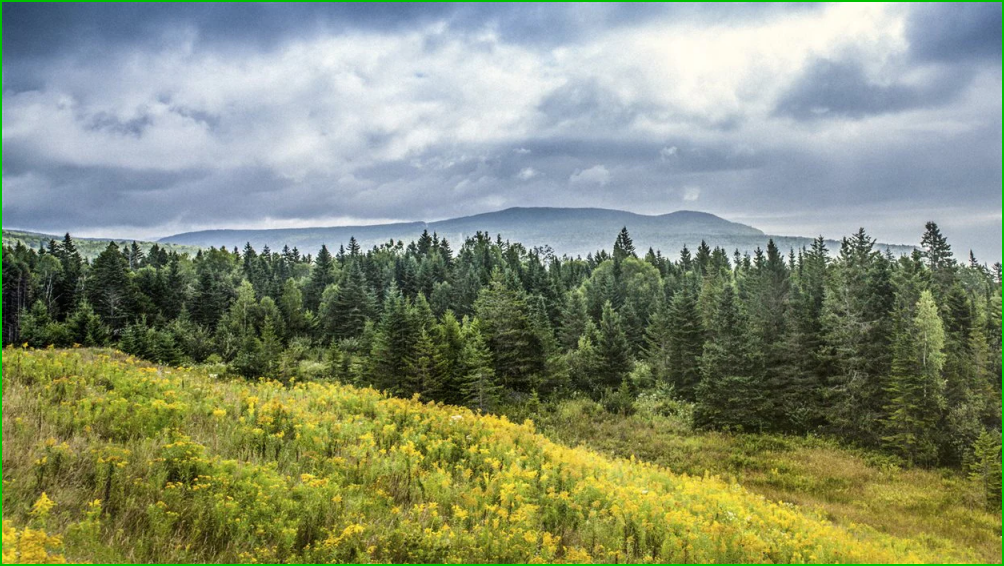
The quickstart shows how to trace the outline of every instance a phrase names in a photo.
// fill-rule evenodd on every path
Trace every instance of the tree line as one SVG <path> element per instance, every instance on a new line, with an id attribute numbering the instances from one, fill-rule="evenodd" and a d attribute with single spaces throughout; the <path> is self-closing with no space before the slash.
<path id="1" fill-rule="evenodd" d="M 601 250 L 584 258 L 557 257 L 547 248 L 532 248 L 477 232 L 455 254 L 447 240 L 426 232 L 409 244 L 394 240 L 364 251 L 353 238 L 333 255 L 325 246 L 313 256 L 293 250 L 207 248 L 193 255 L 112 243 L 92 262 L 83 260 L 69 235 L 40 249 L 3 247 L 3 342 L 36 347 L 113 346 L 136 356 L 171 365 L 217 363 L 242 376 L 280 379 L 334 379 L 487 411 L 536 399 L 586 395 L 625 411 L 642 391 L 692 403 L 697 426 L 738 431 L 830 434 L 865 447 L 880 448 L 919 465 L 960 465 L 995 451 L 999 467 L 1001 416 L 1001 266 L 957 261 L 937 225 L 928 222 L 918 250 L 901 258 L 881 251 L 863 229 L 844 239 L 833 256 L 822 238 L 785 254 L 772 243 L 747 255 L 702 244 L 693 252 L 685 247 L 674 260 L 651 248 L 641 257 L 625 228 L 617 236 L 611 251 Z"/>

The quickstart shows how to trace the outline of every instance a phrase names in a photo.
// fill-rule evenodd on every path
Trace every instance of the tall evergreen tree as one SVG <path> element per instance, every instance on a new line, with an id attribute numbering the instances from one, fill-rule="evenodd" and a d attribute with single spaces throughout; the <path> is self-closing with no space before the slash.
<path id="1" fill-rule="evenodd" d="M 504 386 L 513 391 L 529 392 L 533 386 L 535 378 L 543 372 L 546 358 L 545 345 L 531 318 L 531 313 L 524 294 L 507 286 L 501 271 L 496 271 L 489 286 L 482 289 L 475 304 L 475 309 L 494 361 L 496 375 Z"/>
<path id="2" fill-rule="evenodd" d="M 630 350 L 620 317 L 608 301 L 604 306 L 598 330 L 596 348 L 599 360 L 599 365 L 597 369 L 597 384 L 604 388 L 616 388 L 620 386 L 624 378 L 631 369 Z"/>
<path id="3" fill-rule="evenodd" d="M 130 275 L 128 262 L 115 243 L 111 242 L 108 246 L 94 261 L 87 282 L 87 297 L 95 312 L 112 328 L 113 332 L 121 330 L 129 321 L 133 313 L 135 298 L 134 286 Z"/>
<path id="4" fill-rule="evenodd" d="M 329 336 L 338 339 L 356 337 L 361 334 L 367 320 L 375 314 L 375 300 L 369 289 L 365 276 L 359 263 L 353 260 L 349 262 L 343 273 L 342 281 L 337 285 L 330 286 L 325 290 L 319 310 L 319 315 L 325 330 Z"/>
<path id="5" fill-rule="evenodd" d="M 635 247 L 626 227 L 623 227 L 615 241 L 613 249 L 613 257 L 616 262 L 630 257 L 637 258 Z"/>
<path id="6" fill-rule="evenodd" d="M 82 278 L 84 262 L 69 234 L 66 233 L 61 244 L 56 247 L 56 256 L 60 260 L 62 267 L 61 273 L 56 286 L 55 293 L 58 313 L 62 313 L 64 317 L 75 311 L 77 304 L 82 297 L 83 291 L 83 282 Z"/>
<path id="7" fill-rule="evenodd" d="M 385 300 L 380 321 L 377 325 L 369 358 L 369 380 L 375 387 L 392 392 L 402 392 L 406 390 L 403 380 L 408 371 L 407 360 L 412 354 L 418 338 L 418 330 L 414 326 L 409 304 L 399 291 L 392 289 Z"/>
<path id="8" fill-rule="evenodd" d="M 480 330 L 480 323 L 476 318 L 465 323 L 463 330 L 463 366 L 465 370 L 465 375 L 460 387 L 466 405 L 481 412 L 489 412 L 497 407 L 501 399 L 502 387 L 497 383 L 489 349 L 486 341 Z"/>
<path id="9" fill-rule="evenodd" d="M 584 333 L 589 317 L 586 309 L 586 305 L 581 293 L 573 289 L 566 294 L 566 299 L 561 312 L 560 325 L 558 332 L 558 341 L 560 348 L 564 351 L 572 350 L 577 346 L 579 339 Z"/>
<path id="10" fill-rule="evenodd" d="M 764 404 L 763 398 L 765 394 L 760 384 L 754 379 L 748 351 L 747 324 L 737 304 L 735 293 L 730 285 L 723 289 L 710 337 L 706 343 L 702 359 L 702 379 L 696 389 L 695 423 L 703 427 L 752 431 L 762 430 L 765 425 L 761 411 Z"/>
<path id="11" fill-rule="evenodd" d="M 673 368 L 673 331 L 670 310 L 665 300 L 660 300 L 657 304 L 656 308 L 649 321 L 646 331 L 645 337 L 644 356 L 651 369 L 653 379 L 658 386 L 673 384 L 672 372 Z"/>
<path id="12" fill-rule="evenodd" d="M 874 240 L 860 230 L 855 235 L 843 241 L 840 252 L 826 286 L 821 320 L 824 339 L 823 361 L 827 380 L 827 413 L 831 432 L 865 445 L 876 446 L 881 443 L 881 434 L 873 424 L 882 418 L 886 399 L 883 385 L 891 367 L 891 316 L 895 295 L 891 280 L 891 263 L 874 248 Z"/>
<path id="13" fill-rule="evenodd" d="M 921 246 L 923 250 L 923 255 L 932 274 L 934 287 L 938 293 L 947 292 L 953 283 L 956 264 L 952 254 L 951 247 L 935 222 L 928 222 L 925 227 L 925 232 L 921 240 Z"/>
<path id="14" fill-rule="evenodd" d="M 923 291 L 915 309 L 916 313 L 912 320 L 900 318 L 894 345 L 894 361 L 890 380 L 887 389 L 890 401 L 887 406 L 886 433 L 883 439 L 888 447 L 913 463 L 929 464 L 934 462 L 937 456 L 936 426 L 945 407 L 945 383 L 941 373 L 945 362 L 945 332 L 934 298 L 930 291 Z"/>
<path id="15" fill-rule="evenodd" d="M 675 294 L 669 309 L 670 360 L 669 367 L 669 379 L 683 399 L 694 401 L 694 393 L 700 379 L 700 362 L 703 352 L 704 334 L 697 307 L 697 299 L 688 281 L 680 291 Z"/>
<path id="16" fill-rule="evenodd" d="M 322 296 L 325 290 L 330 285 L 335 282 L 334 262 L 331 255 L 326 246 L 322 246 L 315 259 L 314 265 L 311 271 L 310 279 L 304 289 L 304 307 L 313 312 L 318 313 Z"/>

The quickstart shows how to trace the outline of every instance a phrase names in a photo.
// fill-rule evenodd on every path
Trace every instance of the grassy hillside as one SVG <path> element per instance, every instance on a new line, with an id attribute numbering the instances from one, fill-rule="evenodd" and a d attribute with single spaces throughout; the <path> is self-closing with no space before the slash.
<path id="1" fill-rule="evenodd" d="M 710 476 L 676 475 L 654 464 L 606 457 L 582 448 L 569 448 L 543 438 L 530 423 L 514 424 L 503 418 L 476 415 L 467 410 L 385 397 L 379 392 L 339 385 L 226 382 L 197 370 L 154 367 L 109 351 L 29 351 L 7 348 L 3 353 L 3 480 L 4 558 L 26 560 L 29 554 L 58 553 L 70 560 L 160 562 L 308 561 L 397 562 L 485 561 L 498 562 L 943 562 L 974 558 L 950 544 L 924 537 L 912 540 L 889 537 L 867 527 L 839 526 L 748 492 L 737 484 Z"/>
<path id="2" fill-rule="evenodd" d="M 56 235 L 5 229 L 2 232 L 2 242 L 4 246 L 15 246 L 19 243 L 37 251 L 40 245 L 45 246 L 52 240 L 62 241 L 63 235 Z M 93 259 L 103 251 L 111 241 L 115 241 L 120 247 L 131 245 L 132 240 L 118 240 L 98 238 L 79 238 L 74 236 L 73 241 L 81 255 L 87 259 Z M 169 251 L 176 251 L 180 253 L 188 253 L 194 256 L 200 248 L 196 246 L 160 243 L 159 246 Z M 153 242 L 137 241 L 145 253 L 153 244 Z"/>
<path id="3" fill-rule="evenodd" d="M 577 400 L 544 406 L 534 411 L 536 428 L 549 438 L 566 445 L 582 445 L 614 457 L 634 458 L 664 466 L 677 473 L 700 475 L 708 472 L 729 479 L 736 479 L 748 490 L 771 499 L 793 503 L 839 525 L 866 525 L 886 534 L 925 540 L 928 545 L 974 549 L 981 562 L 1001 563 L 1001 513 L 986 511 L 980 487 L 956 470 L 901 469 L 892 458 L 876 453 L 852 450 L 825 439 L 692 431 L 685 415 L 665 416 L 641 402 L 637 413 L 630 416 L 611 414 L 591 401 Z"/>

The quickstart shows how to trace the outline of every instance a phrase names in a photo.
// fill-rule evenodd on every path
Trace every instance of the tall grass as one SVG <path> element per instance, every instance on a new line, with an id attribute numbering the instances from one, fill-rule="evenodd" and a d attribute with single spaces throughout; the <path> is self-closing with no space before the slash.
<path id="1" fill-rule="evenodd" d="M 865 527 L 836 525 L 749 492 L 736 483 L 711 476 L 678 475 L 651 463 L 606 457 L 589 450 L 555 444 L 536 432 L 533 423 L 514 424 L 503 417 L 479 416 L 465 409 L 390 398 L 376 391 L 333 384 L 306 383 L 291 385 L 219 381 L 198 370 L 153 367 L 109 351 L 28 351 L 9 349 L 3 351 L 3 457 L 5 562 L 8 556 L 8 529 L 42 530 L 59 541 L 48 545 L 70 560 L 160 562 L 937 562 L 971 560 L 975 556 L 952 545 L 887 536 Z M 36 510 L 42 494 L 51 502 L 43 515 Z"/>
<path id="2" fill-rule="evenodd" d="M 896 459 L 874 452 L 850 448 L 828 439 L 693 431 L 685 406 L 673 404 L 677 412 L 666 415 L 664 408 L 637 403 L 638 412 L 629 416 L 613 414 L 590 400 L 571 400 L 542 406 L 529 412 L 515 407 L 509 414 L 533 418 L 539 430 L 553 441 L 575 446 L 581 445 L 614 457 L 635 458 L 663 466 L 674 472 L 695 475 L 709 473 L 740 482 L 747 490 L 773 500 L 796 504 L 803 510 L 840 525 L 866 526 L 886 534 L 920 540 L 932 548 L 955 547 L 972 549 L 981 562 L 1001 563 L 1001 512 L 986 509 L 982 486 L 957 470 L 931 470 L 903 467 Z"/>

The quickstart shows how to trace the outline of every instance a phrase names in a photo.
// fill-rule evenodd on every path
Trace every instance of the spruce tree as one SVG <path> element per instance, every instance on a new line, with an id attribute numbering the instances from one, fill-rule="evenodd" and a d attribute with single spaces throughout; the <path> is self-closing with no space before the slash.
<path id="1" fill-rule="evenodd" d="M 697 301 L 689 282 L 685 282 L 683 288 L 674 295 L 669 310 L 669 327 L 670 347 L 669 380 L 683 399 L 694 401 L 694 391 L 700 379 L 700 360 L 703 352 L 704 334 L 697 309 Z"/>
<path id="2" fill-rule="evenodd" d="M 604 305 L 599 327 L 596 348 L 599 359 L 599 365 L 597 375 L 597 384 L 603 388 L 618 388 L 627 374 L 631 370 L 632 364 L 630 356 L 630 350 L 620 317 L 609 302 Z"/>
<path id="3" fill-rule="evenodd" d="M 94 261 L 87 282 L 87 297 L 94 310 L 114 332 L 123 329 L 132 316 L 135 302 L 135 292 L 127 260 L 113 241 L 107 247 Z"/>
<path id="4" fill-rule="evenodd" d="M 441 321 L 433 325 L 432 332 L 432 338 L 438 350 L 438 360 L 442 375 L 442 392 L 440 396 L 442 401 L 452 404 L 463 404 L 464 400 L 461 390 L 467 372 L 464 360 L 464 331 L 461 324 L 457 319 L 453 312 L 448 310 L 442 317 Z"/>
<path id="5" fill-rule="evenodd" d="M 442 362 L 439 351 L 427 329 L 421 328 L 411 350 L 405 359 L 405 375 L 399 394 L 406 396 L 417 394 L 426 400 L 442 401 L 444 381 Z"/>
<path id="6" fill-rule="evenodd" d="M 979 436 L 973 446 L 972 454 L 969 459 L 968 468 L 971 480 L 978 485 L 985 502 L 986 508 L 991 511 L 1000 511 L 1002 502 L 1002 463 L 1001 436 L 999 431 L 992 432 L 984 429 Z"/>
<path id="7" fill-rule="evenodd" d="M 613 249 L 613 259 L 616 261 L 620 261 L 629 257 L 637 258 L 635 247 L 626 227 L 623 227 L 615 241 Z"/>
<path id="8" fill-rule="evenodd" d="M 672 373 L 673 367 L 673 331 L 670 310 L 665 300 L 660 300 L 657 304 L 654 312 L 651 316 L 645 334 L 644 356 L 650 367 L 656 384 L 660 386 L 667 386 L 673 383 Z"/>
<path id="9" fill-rule="evenodd" d="M 66 233 L 61 244 L 56 247 L 56 255 L 63 266 L 54 293 L 58 307 L 57 311 L 64 317 L 75 311 L 77 304 L 82 297 L 83 286 L 82 275 L 84 262 L 75 245 L 69 233 Z"/>
<path id="10" fill-rule="evenodd" d="M 331 255 L 326 246 L 322 246 L 315 259 L 314 265 L 308 282 L 304 290 L 304 307 L 312 312 L 318 313 L 322 296 L 324 292 L 335 280 L 334 264 Z"/>
<path id="11" fill-rule="evenodd" d="M 766 426 L 761 411 L 764 404 L 764 393 L 760 384 L 753 378 L 749 352 L 747 324 L 740 310 L 733 288 L 727 285 L 723 290 L 710 337 L 706 343 L 702 357 L 702 378 L 696 389 L 695 423 L 702 427 L 749 431 L 760 431 Z"/>
<path id="12" fill-rule="evenodd" d="M 890 402 L 887 406 L 886 431 L 883 440 L 887 447 L 912 463 L 933 464 L 937 457 L 936 427 L 945 409 L 943 369 L 945 362 L 945 331 L 931 291 L 923 291 L 915 309 L 913 318 L 898 316 L 898 326 L 894 344 L 894 361 L 887 389 Z"/>
<path id="13" fill-rule="evenodd" d="M 561 311 L 560 324 L 558 331 L 558 339 L 559 347 L 564 351 L 572 350 L 577 346 L 579 339 L 584 333 L 589 318 L 582 294 L 575 290 L 567 292 L 565 302 Z"/>
<path id="14" fill-rule="evenodd" d="M 348 266 L 343 272 L 342 281 L 337 285 L 330 286 L 325 291 L 319 311 L 319 317 L 328 336 L 339 340 L 360 336 L 367 320 L 375 315 L 375 300 L 369 289 L 365 276 L 359 263 L 353 260 L 348 262 Z"/>
<path id="15" fill-rule="evenodd" d="M 75 312 L 68 318 L 66 324 L 75 343 L 87 347 L 102 347 L 108 345 L 111 337 L 111 332 L 91 307 L 87 301 L 82 301 Z"/>
<path id="16" fill-rule="evenodd" d="M 544 343 L 531 319 L 531 313 L 524 294 L 507 286 L 503 274 L 497 269 L 489 286 L 482 289 L 475 304 L 475 311 L 481 323 L 481 328 L 493 357 L 496 375 L 504 386 L 513 391 L 527 392 L 531 390 L 534 378 L 543 372 L 546 358 Z"/>
<path id="17" fill-rule="evenodd" d="M 460 391 L 467 406 L 481 412 L 489 412 L 495 409 L 500 402 L 503 389 L 496 379 L 494 371 L 490 352 L 486 341 L 480 329 L 480 322 L 475 318 L 467 322 L 463 328 L 463 365 L 465 372 L 463 380 L 460 386 Z"/>
<path id="18" fill-rule="evenodd" d="M 956 264 L 952 254 L 951 247 L 935 222 L 928 222 L 925 227 L 925 232 L 921 240 L 921 246 L 923 250 L 923 255 L 932 274 L 934 287 L 939 293 L 947 292 L 954 280 L 954 275 Z"/>
<path id="19" fill-rule="evenodd" d="M 376 328 L 370 353 L 368 374 L 371 384 L 378 388 L 394 393 L 405 391 L 407 387 L 403 381 L 407 372 L 407 358 L 411 356 L 418 338 L 418 330 L 414 327 L 408 303 L 399 291 L 392 288 L 384 302 L 381 319 Z"/>
<path id="20" fill-rule="evenodd" d="M 874 241 L 862 229 L 842 242 L 840 253 L 827 279 L 821 320 L 824 344 L 821 361 L 827 384 L 826 409 L 829 432 L 868 446 L 877 446 L 882 443 L 880 430 L 873 424 L 882 418 L 887 400 L 883 385 L 890 372 L 892 357 L 891 341 L 893 333 L 891 314 L 894 307 L 895 295 L 891 278 L 892 262 L 874 249 Z"/>

